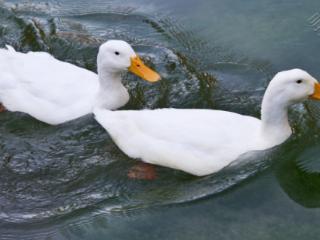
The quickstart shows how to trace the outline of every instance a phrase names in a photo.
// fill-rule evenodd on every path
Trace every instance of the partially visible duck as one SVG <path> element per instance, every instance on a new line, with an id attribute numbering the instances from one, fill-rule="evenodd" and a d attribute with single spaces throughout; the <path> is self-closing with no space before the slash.
<path id="1" fill-rule="evenodd" d="M 7 45 L 7 49 L 0 49 L 0 110 L 5 108 L 10 111 L 24 112 L 43 122 L 54 125 L 63 123 L 80 117 L 87 114 L 92 113 L 94 107 L 98 107 L 113 110 L 125 105 L 129 101 L 129 96 L 128 92 L 121 82 L 121 73 L 127 70 L 150 82 L 158 81 L 160 77 L 157 73 L 145 66 L 141 60 L 128 43 L 120 40 L 110 40 L 100 46 L 97 61 L 98 75 L 83 68 L 78 67 L 69 63 L 58 60 L 46 52 L 33 52 L 23 53 L 17 52 L 11 47 Z"/>
<path id="2" fill-rule="evenodd" d="M 264 95 L 261 112 L 261 120 L 253 117 L 225 111 L 188 109 L 184 110 L 172 109 L 166 109 L 135 111 L 112 111 L 101 108 L 95 108 L 94 112 L 96 120 L 106 129 L 120 149 L 130 157 L 136 159 L 140 159 L 144 162 L 167 167 L 184 171 L 193 175 L 202 176 L 214 173 L 227 166 L 246 152 L 271 148 L 284 142 L 291 136 L 292 132 L 288 119 L 287 109 L 295 103 L 299 103 L 309 98 L 320 100 L 320 85 L 317 80 L 303 70 L 294 69 L 288 71 L 284 71 L 277 74 L 270 83 Z"/>

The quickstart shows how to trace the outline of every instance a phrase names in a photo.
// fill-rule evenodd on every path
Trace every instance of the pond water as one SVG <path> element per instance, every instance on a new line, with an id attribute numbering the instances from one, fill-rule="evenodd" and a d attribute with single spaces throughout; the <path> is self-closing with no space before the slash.
<path id="1" fill-rule="evenodd" d="M 319 132 L 320 110 L 319 104 L 308 102 L 293 107 L 290 111 L 290 118 L 295 134 L 290 140 L 281 146 L 268 151 L 255 153 L 216 174 L 201 178 L 197 178 L 175 170 L 157 167 L 158 177 L 155 181 L 134 181 L 127 178 L 127 172 L 136 162 L 128 158 L 115 146 L 106 132 L 89 116 L 55 127 L 45 125 L 23 114 L 6 112 L 0 115 L 0 239 L 202 239 L 318 239 L 320 215 L 320 145 Z M 131 94 L 131 100 L 124 108 L 133 109 L 169 107 L 184 108 L 203 108 L 222 109 L 259 117 L 261 99 L 268 82 L 277 71 L 298 67 L 306 70 L 320 80 L 320 37 L 320 2 L 315 0 L 301 1 L 262 0 L 258 1 L 206 0 L 183 0 L 167 1 L 145 0 L 103 0 L 20 1 L 0 1 L 0 47 L 10 44 L 20 51 L 47 51 L 58 58 L 95 71 L 97 48 L 102 42 L 109 39 L 122 39 L 128 41 L 150 66 L 154 67 L 164 78 L 159 84 L 150 85 L 129 74 L 124 76 L 124 81 Z"/>

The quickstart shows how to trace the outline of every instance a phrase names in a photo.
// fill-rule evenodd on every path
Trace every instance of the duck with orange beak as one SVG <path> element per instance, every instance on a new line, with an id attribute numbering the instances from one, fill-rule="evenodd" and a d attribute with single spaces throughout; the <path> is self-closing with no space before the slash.
<path id="1" fill-rule="evenodd" d="M 100 46 L 97 59 L 98 74 L 72 64 L 58 60 L 49 54 L 44 52 L 33 52 L 23 53 L 17 52 L 11 47 L 7 45 L 7 49 L 0 49 L 0 112 L 4 110 L 26 113 L 43 122 L 54 125 L 70 121 L 85 115 L 91 113 L 95 107 L 103 108 L 113 110 L 125 105 L 129 100 L 129 96 L 128 92 L 122 83 L 121 72 L 128 71 L 151 83 L 160 80 L 160 75 L 146 66 L 128 43 L 120 40 L 110 40 Z"/>
<path id="2" fill-rule="evenodd" d="M 232 112 L 218 110 L 192 109 L 164 109 L 133 111 L 128 110 L 110 111 L 103 109 L 95 109 L 94 113 L 97 121 L 105 128 L 122 151 L 132 158 L 141 160 L 146 163 L 158 165 L 183 171 L 198 176 L 205 176 L 219 171 L 227 166 L 247 152 L 265 150 L 281 144 L 287 140 L 293 133 L 289 123 L 287 113 L 290 106 L 301 102 L 309 98 L 320 101 L 320 85 L 316 79 L 306 72 L 300 69 L 293 69 L 286 71 L 280 72 L 271 80 L 263 98 L 261 109 L 261 119 Z M 150 179 L 150 174 L 143 174 L 142 166 L 129 173 L 131 177 Z"/>

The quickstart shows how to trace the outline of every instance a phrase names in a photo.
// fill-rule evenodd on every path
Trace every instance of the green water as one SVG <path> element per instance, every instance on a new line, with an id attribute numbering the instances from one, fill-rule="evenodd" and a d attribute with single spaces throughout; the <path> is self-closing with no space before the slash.
<path id="1" fill-rule="evenodd" d="M 295 134 L 290 140 L 278 148 L 248 155 L 233 165 L 216 174 L 202 178 L 197 178 L 178 171 L 157 167 L 158 177 L 155 181 L 133 181 L 127 178 L 127 172 L 136 162 L 127 158 L 113 143 L 107 133 L 89 116 L 55 127 L 48 126 L 20 113 L 0 113 L 0 239 L 235 239 L 319 239 L 320 204 L 319 119 L 320 108 L 318 103 L 305 102 L 290 109 L 290 118 Z M 259 117 L 260 103 L 267 84 L 277 71 L 298 67 L 306 70 L 319 79 L 320 39 L 320 25 L 317 21 L 320 8 L 319 1 L 279 1 L 274 0 L 248 1 L 215 0 L 161 1 L 152 0 L 84 1 L 61 0 L 57 1 L 5 1 L 0 4 L 0 47 L 10 44 L 20 51 L 37 50 L 48 51 L 58 58 L 95 71 L 97 50 L 100 43 L 108 39 L 123 39 L 129 42 L 150 66 L 154 67 L 163 77 L 162 83 L 150 85 L 128 74 L 123 79 L 131 94 L 131 100 L 125 108 L 134 109 L 167 107 L 224 109 Z"/>

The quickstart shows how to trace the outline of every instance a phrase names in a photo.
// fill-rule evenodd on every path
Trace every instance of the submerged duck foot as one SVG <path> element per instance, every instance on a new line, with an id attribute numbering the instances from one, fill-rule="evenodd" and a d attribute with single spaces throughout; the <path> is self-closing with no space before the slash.
<path id="1" fill-rule="evenodd" d="M 157 176 L 156 171 L 153 165 L 146 163 L 140 162 L 129 169 L 127 176 L 131 179 L 144 180 L 155 180 Z"/>
<path id="2" fill-rule="evenodd" d="M 0 113 L 3 112 L 7 111 L 6 110 L 6 109 L 0 102 Z"/>

